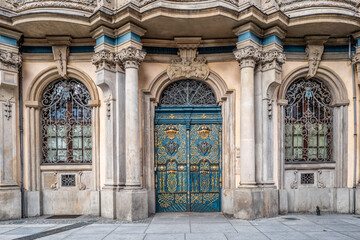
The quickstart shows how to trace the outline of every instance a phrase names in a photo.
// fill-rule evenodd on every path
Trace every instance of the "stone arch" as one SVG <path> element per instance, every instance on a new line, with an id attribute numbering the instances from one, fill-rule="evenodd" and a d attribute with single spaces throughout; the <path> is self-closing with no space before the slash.
<path id="1" fill-rule="evenodd" d="M 27 92 L 25 97 L 26 101 L 32 104 L 32 105 L 36 105 L 40 103 L 43 92 L 49 84 L 58 79 L 63 78 L 59 74 L 56 66 L 51 66 L 38 73 L 33 80 L 30 85 L 30 87 Z M 90 106 L 95 106 L 99 105 L 99 95 L 95 84 L 91 77 L 82 71 L 77 68 L 73 66 L 67 66 L 68 77 L 76 79 L 80 81 L 85 85 L 89 92 L 91 97 L 91 101 L 89 103 Z"/>
<path id="2" fill-rule="evenodd" d="M 235 91 L 228 88 L 225 82 L 217 73 L 210 71 L 209 77 L 205 80 L 194 78 L 190 78 L 207 83 L 213 90 L 216 96 L 218 104 L 221 108 L 223 121 L 222 126 L 222 193 L 222 212 L 229 214 L 233 214 L 233 208 L 232 204 L 233 192 L 236 188 L 235 179 L 235 158 L 236 154 L 235 141 Z M 166 71 L 163 71 L 152 81 L 148 89 L 142 91 L 142 135 L 143 147 L 142 151 L 143 181 L 143 186 L 148 190 L 149 212 L 155 213 L 155 189 L 154 166 L 154 131 L 155 109 L 159 102 L 162 92 L 169 84 L 178 80 L 170 80 Z"/>
<path id="3" fill-rule="evenodd" d="M 347 90 L 343 81 L 336 73 L 329 68 L 324 66 L 319 66 L 317 73 L 314 78 L 323 82 L 330 92 L 332 96 L 331 106 L 333 109 L 333 158 L 336 163 L 326 163 L 318 164 L 316 170 L 320 172 L 324 170 L 329 171 L 334 175 L 332 182 L 327 183 L 326 187 L 347 187 L 347 174 L 348 170 L 347 163 L 347 136 L 348 122 L 347 115 L 349 102 Z M 297 186 L 289 186 L 289 180 L 285 181 L 285 175 L 295 176 L 294 178 L 298 179 L 302 171 L 309 171 L 306 169 L 311 169 L 311 164 L 303 163 L 303 170 L 298 170 L 296 166 L 291 164 L 285 164 L 284 158 L 285 160 L 284 151 L 285 147 L 284 142 L 284 127 L 285 107 L 288 103 L 285 97 L 287 90 L 293 82 L 301 78 L 306 78 L 309 69 L 306 64 L 295 69 L 285 76 L 281 84 L 277 89 L 277 96 L 279 125 L 278 138 L 279 148 L 279 160 L 278 164 L 279 178 L 279 188 L 283 189 L 292 188 L 297 188 Z"/>
<path id="4" fill-rule="evenodd" d="M 329 68 L 323 66 L 319 66 L 316 76 L 314 77 L 324 82 L 325 85 L 327 86 L 331 93 L 333 98 L 332 106 L 348 105 L 349 101 L 346 87 L 340 77 Z M 286 91 L 291 84 L 296 80 L 300 78 L 305 78 L 308 72 L 308 66 L 304 65 L 299 67 L 295 69 L 286 76 L 280 86 L 278 96 L 278 100 L 285 100 Z"/>

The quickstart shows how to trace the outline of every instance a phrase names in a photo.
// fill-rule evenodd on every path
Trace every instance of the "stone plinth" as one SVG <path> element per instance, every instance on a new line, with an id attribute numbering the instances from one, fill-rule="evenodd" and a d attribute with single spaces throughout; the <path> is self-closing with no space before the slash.
<path id="1" fill-rule="evenodd" d="M 127 221 L 134 221 L 142 219 L 146 219 L 148 216 L 148 192 L 144 189 L 134 189 L 128 190 L 124 189 L 116 193 L 116 218 Z"/>
<path id="2" fill-rule="evenodd" d="M 13 219 L 21 218 L 21 194 L 19 190 L 15 189 L 16 190 L 12 190 L 0 191 L 0 220 Z"/>

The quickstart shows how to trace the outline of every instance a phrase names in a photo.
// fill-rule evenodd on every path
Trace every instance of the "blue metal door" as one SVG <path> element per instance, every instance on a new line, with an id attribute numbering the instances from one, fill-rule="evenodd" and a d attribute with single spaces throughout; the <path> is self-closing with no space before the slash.
<path id="1" fill-rule="evenodd" d="M 156 198 L 156 207 L 158 212 L 209 212 L 221 210 L 221 107 L 203 107 L 199 108 L 195 107 L 160 107 L 156 109 L 155 128 L 155 176 Z"/>

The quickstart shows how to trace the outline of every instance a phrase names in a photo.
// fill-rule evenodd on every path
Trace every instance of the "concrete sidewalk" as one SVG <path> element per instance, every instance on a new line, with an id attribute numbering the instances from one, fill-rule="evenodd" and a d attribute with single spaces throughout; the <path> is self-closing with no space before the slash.
<path id="1" fill-rule="evenodd" d="M 76 219 L 66 220 L 54 220 L 43 217 L 13 221 L 4 221 L 0 222 L 0 239 L 3 240 L 20 238 L 25 239 L 49 239 L 53 240 L 62 239 L 84 239 L 88 240 L 95 239 L 119 239 L 144 240 L 154 239 L 158 240 L 167 239 L 175 240 L 179 239 L 183 240 L 187 239 L 192 240 L 198 239 L 213 240 L 236 240 L 244 239 L 253 240 L 272 239 L 281 240 L 324 239 L 328 240 L 335 239 L 360 239 L 360 216 L 348 215 L 327 214 L 322 216 L 308 215 L 291 215 L 281 216 L 274 218 L 249 221 L 228 218 L 220 213 L 161 213 L 143 221 L 132 223 L 121 222 L 100 218 L 80 217 Z"/>

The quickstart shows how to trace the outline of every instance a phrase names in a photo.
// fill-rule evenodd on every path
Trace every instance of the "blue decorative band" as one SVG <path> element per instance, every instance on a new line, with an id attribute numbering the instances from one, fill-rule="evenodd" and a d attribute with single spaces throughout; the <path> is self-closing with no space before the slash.
<path id="1" fill-rule="evenodd" d="M 179 48 L 174 48 L 158 47 L 152 47 L 144 46 L 143 48 L 146 52 L 148 54 L 155 54 L 172 55 L 177 55 L 178 49 Z"/>
<path id="2" fill-rule="evenodd" d="M 291 45 L 288 45 L 284 46 L 284 51 L 287 52 L 298 52 L 305 53 L 305 48 L 307 47 L 303 46 Z"/>
<path id="3" fill-rule="evenodd" d="M 101 45 L 99 44 L 106 43 L 115 46 L 119 45 L 130 40 L 135 41 L 140 43 L 141 41 L 141 40 L 140 36 L 131 32 L 129 32 L 115 39 L 107 36 L 105 35 L 102 36 L 97 39 L 96 40 L 96 45 Z"/>
<path id="4" fill-rule="evenodd" d="M 17 40 L 12 38 L 1 35 L 0 36 L 0 43 L 8 44 L 10 45 L 17 46 Z"/>
<path id="5" fill-rule="evenodd" d="M 22 52 L 25 53 L 52 53 L 52 47 L 33 46 L 22 46 L 21 49 Z"/>
<path id="6" fill-rule="evenodd" d="M 225 53 L 233 53 L 233 51 L 237 48 L 234 46 L 221 46 L 219 47 L 204 47 L 198 48 L 199 55 L 200 54 L 208 54 Z"/>
<path id="7" fill-rule="evenodd" d="M 71 46 L 69 49 L 71 54 L 72 53 L 94 53 L 95 51 L 94 52 L 94 47 L 92 46 Z"/>
<path id="8" fill-rule="evenodd" d="M 250 39 L 261 45 L 262 45 L 262 39 L 256 36 L 256 35 L 249 31 L 248 31 L 244 33 L 239 35 L 238 38 L 238 42 L 240 42 Z"/>
<path id="9" fill-rule="evenodd" d="M 262 43 L 263 43 L 264 46 L 275 42 L 276 43 L 277 43 L 282 46 L 282 42 L 280 38 L 275 35 L 271 35 L 271 36 L 264 38 Z"/>
<path id="10" fill-rule="evenodd" d="M 324 46 L 324 52 L 330 53 L 331 52 L 348 52 L 348 50 L 349 50 L 347 45 L 341 45 L 339 46 Z M 287 52 L 292 52 L 305 53 L 306 46 L 300 46 L 290 45 L 286 45 L 288 46 L 284 46 L 284 51 Z M 351 51 L 355 51 L 356 50 L 354 46 L 352 46 Z"/>
<path id="11" fill-rule="evenodd" d="M 360 44 L 360 38 L 358 39 L 357 40 L 357 45 L 359 48 Z"/>

